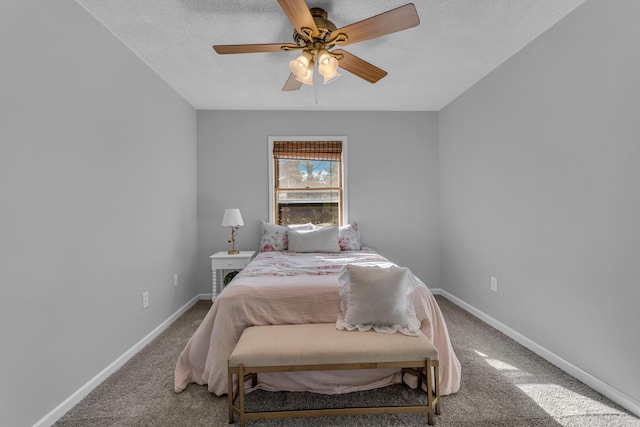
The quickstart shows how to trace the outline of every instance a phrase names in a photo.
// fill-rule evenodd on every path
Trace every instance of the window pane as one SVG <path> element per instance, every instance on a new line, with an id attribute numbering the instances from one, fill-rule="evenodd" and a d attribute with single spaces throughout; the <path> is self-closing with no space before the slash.
<path id="1" fill-rule="evenodd" d="M 338 203 L 340 195 L 338 190 L 277 190 L 277 199 L 279 204 L 304 203 L 318 203 L 333 202 Z"/>
<path id="2" fill-rule="evenodd" d="M 316 160 L 284 159 L 278 159 L 278 171 L 277 184 L 278 188 L 305 188 L 340 187 L 340 161 Z"/>
<path id="3" fill-rule="evenodd" d="M 281 225 L 312 223 L 319 226 L 332 225 L 339 225 L 339 207 L 337 202 L 333 203 L 308 203 L 278 204 L 278 223 Z"/>
<path id="4" fill-rule="evenodd" d="M 278 223 L 282 225 L 307 223 L 310 222 L 317 225 L 339 225 L 340 192 L 337 190 L 318 190 L 314 191 L 310 190 L 304 191 L 281 190 L 277 192 L 277 209 Z"/>

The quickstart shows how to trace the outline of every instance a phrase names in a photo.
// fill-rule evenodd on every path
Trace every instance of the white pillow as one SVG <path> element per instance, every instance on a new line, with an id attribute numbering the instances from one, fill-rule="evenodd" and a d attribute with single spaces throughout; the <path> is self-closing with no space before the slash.
<path id="1" fill-rule="evenodd" d="M 408 268 L 396 266 L 389 267 L 346 265 L 339 277 L 341 305 L 341 310 L 336 323 L 336 328 L 340 330 L 344 329 L 365 331 L 372 329 L 379 332 L 393 333 L 399 332 L 405 335 L 416 336 L 420 335 L 420 322 L 417 318 L 409 295 L 416 287 L 415 278 Z"/>
<path id="2" fill-rule="evenodd" d="M 309 231 L 317 229 L 318 227 L 311 223 L 308 223 L 304 224 L 290 224 L 285 227 L 287 227 L 294 230 L 301 231 Z"/>
<path id="3" fill-rule="evenodd" d="M 288 249 L 292 252 L 340 252 L 340 248 L 338 242 L 338 226 L 331 226 L 316 229 L 303 231 L 293 230 L 288 230 Z"/>

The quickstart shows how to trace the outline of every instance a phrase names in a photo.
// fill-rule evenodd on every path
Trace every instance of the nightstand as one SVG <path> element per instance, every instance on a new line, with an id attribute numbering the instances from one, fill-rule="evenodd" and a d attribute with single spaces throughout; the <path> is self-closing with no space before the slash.
<path id="1" fill-rule="evenodd" d="M 212 271 L 212 287 L 213 293 L 212 300 L 216 300 L 217 295 L 221 292 L 224 270 L 241 270 L 248 265 L 255 253 L 255 251 L 242 251 L 238 254 L 230 254 L 226 251 L 220 251 L 210 256 Z"/>

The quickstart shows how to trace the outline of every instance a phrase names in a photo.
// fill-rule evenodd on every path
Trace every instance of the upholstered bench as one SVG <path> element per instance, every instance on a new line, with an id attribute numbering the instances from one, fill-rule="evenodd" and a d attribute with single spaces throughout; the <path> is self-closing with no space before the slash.
<path id="1" fill-rule="evenodd" d="M 368 331 L 338 331 L 333 323 L 323 324 L 310 324 L 255 326 L 245 329 L 228 361 L 228 388 L 229 423 L 234 423 L 234 414 L 239 414 L 239 425 L 243 427 L 246 420 L 274 418 L 338 415 L 400 413 L 405 412 L 420 412 L 428 414 L 428 425 L 434 425 L 434 414 L 440 414 L 440 405 L 438 367 L 438 352 L 431 342 L 422 334 L 417 337 Z M 245 412 L 244 382 L 250 379 L 255 387 L 258 373 L 275 372 L 333 370 L 374 369 L 380 368 L 401 368 L 403 372 L 417 376 L 419 388 L 424 382 L 426 389 L 426 405 L 343 408 L 308 409 L 262 412 Z"/>

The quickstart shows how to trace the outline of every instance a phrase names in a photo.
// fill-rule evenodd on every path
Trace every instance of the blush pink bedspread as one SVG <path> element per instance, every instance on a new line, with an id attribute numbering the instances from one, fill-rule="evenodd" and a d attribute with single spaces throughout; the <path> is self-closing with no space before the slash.
<path id="1" fill-rule="evenodd" d="M 336 254 L 300 254 L 284 252 L 262 252 L 223 290 L 179 357 L 175 368 L 174 387 L 176 393 L 183 391 L 190 383 L 206 384 L 209 391 L 219 396 L 227 393 L 227 361 L 244 329 L 256 325 L 314 323 L 336 323 L 340 308 L 338 274 L 345 264 L 373 265 L 392 265 L 389 261 L 372 250 L 343 252 Z M 400 372 L 394 369 L 381 370 L 331 371 L 260 374 L 258 388 L 267 390 L 306 391 L 328 394 L 336 394 L 376 388 L 400 382 Z M 457 392 L 460 385 L 461 367 L 451 345 L 446 324 L 436 300 L 426 286 L 418 280 L 419 285 L 410 296 L 425 336 L 433 342 L 439 353 L 441 396 Z"/>

